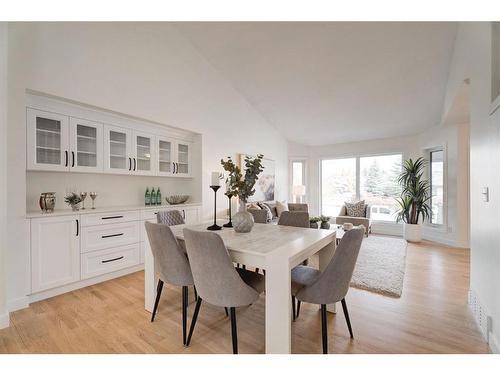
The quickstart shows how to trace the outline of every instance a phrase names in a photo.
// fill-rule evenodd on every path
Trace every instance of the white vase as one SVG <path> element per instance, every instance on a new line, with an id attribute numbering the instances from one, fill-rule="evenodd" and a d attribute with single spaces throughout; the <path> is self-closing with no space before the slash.
<path id="1" fill-rule="evenodd" d="M 247 233 L 251 231 L 254 225 L 254 219 L 252 214 L 247 211 L 246 206 L 246 202 L 240 201 L 239 211 L 232 217 L 232 221 L 235 232 L 242 233 Z"/>
<path id="2" fill-rule="evenodd" d="M 409 242 L 421 242 L 422 238 L 422 225 L 420 224 L 410 224 L 404 223 L 404 239 Z"/>

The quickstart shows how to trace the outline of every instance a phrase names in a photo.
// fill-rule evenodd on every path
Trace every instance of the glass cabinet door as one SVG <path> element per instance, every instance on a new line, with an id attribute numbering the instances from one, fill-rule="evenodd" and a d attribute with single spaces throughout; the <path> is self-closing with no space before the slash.
<path id="1" fill-rule="evenodd" d="M 68 127 L 68 117 L 61 115 L 37 110 L 28 108 L 27 113 L 28 128 L 27 143 L 28 150 L 27 165 L 27 169 L 52 170 L 68 170 L 69 166 Z"/>
<path id="2" fill-rule="evenodd" d="M 134 133 L 134 150 L 135 154 L 133 158 L 133 163 L 132 170 L 134 174 L 147 175 L 155 175 L 154 154 L 154 137 L 151 135 L 136 133 Z"/>
<path id="3" fill-rule="evenodd" d="M 190 147 L 188 143 L 179 142 L 177 145 L 177 156 L 176 169 L 175 174 L 189 175 L 191 171 L 190 170 Z"/>
<path id="4" fill-rule="evenodd" d="M 161 138 L 158 138 L 158 175 L 169 175 L 173 174 L 173 170 L 174 166 L 173 161 L 173 142 L 169 140 Z"/>
<path id="5" fill-rule="evenodd" d="M 105 156 L 104 154 L 105 164 L 104 168 L 106 172 L 117 173 L 123 173 L 127 174 L 132 173 L 133 162 L 130 153 L 130 149 L 131 138 L 129 130 L 111 126 L 105 126 Z"/>
<path id="6" fill-rule="evenodd" d="M 71 118 L 70 121 L 70 137 L 71 151 L 70 166 L 71 170 L 80 171 L 102 171 L 102 126 L 101 124 L 81 119 Z"/>

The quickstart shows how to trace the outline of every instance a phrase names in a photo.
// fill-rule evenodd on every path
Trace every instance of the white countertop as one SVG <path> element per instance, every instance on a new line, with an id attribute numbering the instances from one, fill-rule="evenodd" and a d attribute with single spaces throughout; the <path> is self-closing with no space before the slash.
<path id="1" fill-rule="evenodd" d="M 114 212 L 126 211 L 147 210 L 152 210 L 167 209 L 176 208 L 181 209 L 185 207 L 201 206 L 201 203 L 183 203 L 185 204 L 173 205 L 161 205 L 147 206 L 143 205 L 127 206 L 99 207 L 92 209 L 90 207 L 86 207 L 84 210 L 80 209 L 79 211 L 73 211 L 70 209 L 64 209 L 54 210 L 54 212 L 48 213 L 41 212 L 41 210 L 29 212 L 26 213 L 26 218 L 34 218 L 58 216 L 77 215 L 81 215 L 101 213 Z"/>

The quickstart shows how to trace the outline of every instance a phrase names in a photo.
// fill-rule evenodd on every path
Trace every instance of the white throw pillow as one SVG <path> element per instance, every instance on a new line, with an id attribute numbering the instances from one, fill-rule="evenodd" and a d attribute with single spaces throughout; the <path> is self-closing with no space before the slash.
<path id="1" fill-rule="evenodd" d="M 276 208 L 278 217 L 280 217 L 283 211 L 289 211 L 288 205 L 286 201 L 282 201 L 282 202 L 277 201 L 276 204 Z"/>

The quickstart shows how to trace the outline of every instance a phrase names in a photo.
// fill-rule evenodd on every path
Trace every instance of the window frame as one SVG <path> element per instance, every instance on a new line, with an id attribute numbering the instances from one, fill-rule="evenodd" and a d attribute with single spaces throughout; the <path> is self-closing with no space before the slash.
<path id="1" fill-rule="evenodd" d="M 345 154 L 334 156 L 323 156 L 319 158 L 319 167 L 318 165 L 319 173 L 319 179 L 318 183 L 319 187 L 319 209 L 320 215 L 323 215 L 323 205 L 322 182 L 323 174 L 322 165 L 323 160 L 335 160 L 352 158 L 356 158 L 356 199 L 360 200 L 361 183 L 360 159 L 366 157 L 388 156 L 393 155 L 401 155 L 401 161 L 403 162 L 405 157 L 405 153 L 401 151 L 390 151 L 392 152 L 377 153 L 349 154 Z M 371 220 L 379 224 L 398 224 L 393 221 L 381 220 Z"/>
<path id="2" fill-rule="evenodd" d="M 306 185 L 306 193 L 304 196 L 304 200 L 307 204 L 308 200 L 309 191 L 307 181 L 308 183 L 308 158 L 294 157 L 289 159 L 289 202 L 293 202 L 294 198 L 293 193 L 293 163 L 302 163 L 303 167 L 302 178 L 304 187 Z"/>
<path id="3" fill-rule="evenodd" d="M 447 148 L 445 143 L 444 145 L 436 146 L 425 150 L 426 157 L 428 161 L 427 176 L 429 180 L 430 184 L 431 194 L 432 196 L 432 161 L 431 156 L 432 152 L 441 151 L 443 152 L 443 223 L 440 224 L 432 222 L 432 218 L 426 222 L 426 226 L 438 229 L 445 229 L 448 224 L 448 204 L 447 195 L 448 186 L 447 179 L 448 175 L 447 170 Z M 432 197 L 430 203 L 432 208 Z"/>

